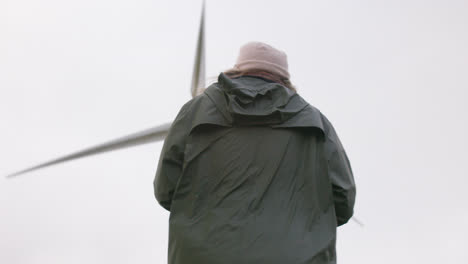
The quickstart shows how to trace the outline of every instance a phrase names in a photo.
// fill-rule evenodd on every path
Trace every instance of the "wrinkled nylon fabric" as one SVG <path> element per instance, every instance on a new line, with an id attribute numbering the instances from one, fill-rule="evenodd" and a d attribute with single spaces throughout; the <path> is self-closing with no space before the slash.
<path id="1" fill-rule="evenodd" d="M 160 205 L 170 211 L 169 230 L 168 264 L 237 264 L 248 263 L 271 264 L 309 264 L 336 263 L 336 227 L 346 223 L 353 213 L 356 190 L 350 162 L 333 126 L 319 110 L 309 104 L 296 93 L 276 83 L 260 78 L 249 76 L 231 79 L 221 73 L 218 82 L 208 87 L 204 93 L 192 99 L 183 106 L 173 123 L 162 149 L 154 183 L 155 196 Z"/>

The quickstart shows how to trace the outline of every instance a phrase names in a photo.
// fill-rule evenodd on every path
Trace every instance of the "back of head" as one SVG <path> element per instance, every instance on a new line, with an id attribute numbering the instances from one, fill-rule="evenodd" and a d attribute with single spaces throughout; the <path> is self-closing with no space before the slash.
<path id="1" fill-rule="evenodd" d="M 294 91 L 296 91 L 294 86 L 290 83 L 290 75 L 288 69 L 288 62 L 286 53 L 271 46 L 265 43 L 259 42 L 248 42 L 241 47 L 236 63 L 233 68 L 224 72 L 229 78 L 236 78 L 242 76 L 255 76 L 265 78 L 281 84 L 286 87 Z"/>

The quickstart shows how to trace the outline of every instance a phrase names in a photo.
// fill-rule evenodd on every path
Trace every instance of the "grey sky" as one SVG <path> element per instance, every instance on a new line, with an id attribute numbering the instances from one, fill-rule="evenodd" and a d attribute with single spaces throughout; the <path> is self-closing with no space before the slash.
<path id="1" fill-rule="evenodd" d="M 250 40 L 264 41 L 288 53 L 292 81 L 304 98 L 323 112 L 335 126 L 351 161 L 357 184 L 356 215 L 367 224 L 364 229 L 352 222 L 338 230 L 338 263 L 468 263 L 468 221 L 467 197 L 468 131 L 468 4 L 467 0 L 309 1 L 207 1 L 206 33 L 207 71 L 209 78 L 232 66 L 241 45 Z M 111 1 L 5 0 L 0 3 L 0 169 L 1 175 L 110 139 L 172 120 L 180 108 L 190 97 L 190 86 L 201 1 Z M 0 263 L 166 263 L 168 213 L 157 204 L 153 196 L 152 183 L 162 143 L 149 145 L 79 160 L 25 175 L 12 180 L 0 179 Z"/>

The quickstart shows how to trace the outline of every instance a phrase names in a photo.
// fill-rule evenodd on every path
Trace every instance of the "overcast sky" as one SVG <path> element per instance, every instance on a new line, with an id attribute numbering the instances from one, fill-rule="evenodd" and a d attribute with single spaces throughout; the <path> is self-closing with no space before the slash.
<path id="1" fill-rule="evenodd" d="M 288 53 L 292 81 L 307 101 L 321 110 L 333 123 L 349 156 L 357 184 L 356 216 L 365 223 L 364 229 L 352 222 L 338 229 L 338 263 L 362 264 L 425 263 L 468 263 L 468 200 L 466 192 L 468 184 L 468 0 L 445 0 L 267 1 L 253 0 L 219 1 L 207 1 L 206 28 L 207 78 L 214 77 L 234 64 L 240 46 L 250 40 L 264 41 Z M 1 0 L 0 5 L 0 176 L 64 154 L 172 120 L 182 105 L 190 99 L 190 85 L 202 1 L 114 0 L 84 0 L 80 1 L 48 0 Z M 167 263 L 168 212 L 158 205 L 153 195 L 153 181 L 162 142 L 70 162 L 8 180 L 0 177 L 0 262 L 10 264 L 49 263 Z"/>

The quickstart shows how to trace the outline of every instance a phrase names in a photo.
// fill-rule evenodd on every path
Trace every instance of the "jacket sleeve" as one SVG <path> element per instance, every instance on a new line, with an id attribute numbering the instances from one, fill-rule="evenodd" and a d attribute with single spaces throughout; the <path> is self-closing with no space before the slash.
<path id="1" fill-rule="evenodd" d="M 326 143 L 328 151 L 328 172 L 332 187 L 333 199 L 337 221 L 337 226 L 340 226 L 348 222 L 353 215 L 356 193 L 356 187 L 352 170 L 348 157 L 332 125 L 330 123 Z"/>
<path id="2" fill-rule="evenodd" d="M 185 145 L 187 136 L 189 131 L 187 128 L 189 125 L 187 118 L 188 108 L 189 104 L 185 104 L 179 112 L 176 118 L 172 124 L 165 139 L 160 156 L 155 178 L 153 183 L 154 187 L 154 194 L 156 199 L 161 206 L 167 210 L 170 211 L 173 195 L 178 181 L 182 173 L 183 166 Z"/>

